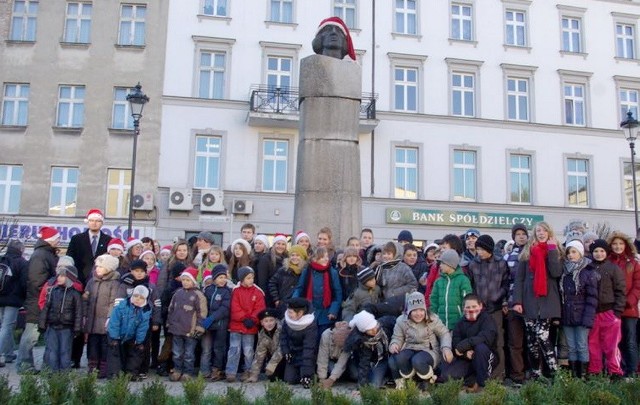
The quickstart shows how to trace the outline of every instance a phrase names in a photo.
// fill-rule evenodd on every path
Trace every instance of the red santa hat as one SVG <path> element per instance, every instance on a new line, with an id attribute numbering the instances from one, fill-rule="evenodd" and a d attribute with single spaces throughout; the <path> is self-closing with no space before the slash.
<path id="1" fill-rule="evenodd" d="M 165 252 L 170 253 L 173 247 L 173 245 L 166 245 L 162 247 L 159 253 L 161 254 Z"/>
<path id="2" fill-rule="evenodd" d="M 287 239 L 286 235 L 280 233 L 276 233 L 274 237 L 272 243 L 275 244 L 276 242 L 283 241 L 286 243 L 287 243 Z"/>
<path id="3" fill-rule="evenodd" d="M 88 223 L 88 221 L 94 219 L 103 221 L 104 220 L 104 216 L 101 210 L 97 209 L 90 209 L 87 214 L 85 219 L 84 220 L 85 223 Z"/>
<path id="4" fill-rule="evenodd" d="M 112 238 L 108 243 L 107 248 L 107 252 L 110 252 L 111 250 L 118 249 L 124 252 L 125 248 L 124 247 L 124 243 L 121 239 L 117 238 Z"/>
<path id="5" fill-rule="evenodd" d="M 125 246 L 125 247 L 127 251 L 133 247 L 134 246 L 139 244 L 142 245 L 142 241 L 139 239 L 133 237 L 129 237 Z"/>
<path id="6" fill-rule="evenodd" d="M 350 34 L 348 28 L 341 18 L 333 16 L 325 19 L 321 21 L 316 31 L 316 36 L 324 27 L 331 25 L 338 27 L 342 31 L 345 36 L 347 44 L 347 53 L 350 58 L 355 61 L 356 57 L 355 51 Z"/>
<path id="7" fill-rule="evenodd" d="M 298 245 L 299 240 L 304 237 L 310 239 L 309 235 L 306 232 L 302 231 L 298 231 L 296 234 L 294 241 L 296 245 L 297 243 Z"/>
<path id="8" fill-rule="evenodd" d="M 53 242 L 61 237 L 58 231 L 54 228 L 46 226 L 42 226 L 44 227 L 41 227 L 37 236 L 47 242 Z"/>
<path id="9" fill-rule="evenodd" d="M 196 268 L 192 267 L 187 267 L 180 275 L 181 278 L 185 277 L 190 279 L 196 287 L 198 285 L 197 280 L 196 280 L 198 276 L 198 271 Z"/>

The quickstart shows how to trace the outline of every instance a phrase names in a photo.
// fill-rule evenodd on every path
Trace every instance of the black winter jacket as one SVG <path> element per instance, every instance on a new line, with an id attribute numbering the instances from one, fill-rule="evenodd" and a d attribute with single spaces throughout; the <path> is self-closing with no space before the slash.
<path id="1" fill-rule="evenodd" d="M 82 307 L 82 296 L 77 290 L 72 287 L 68 287 L 56 285 L 48 291 L 45 305 L 41 312 L 38 325 L 39 329 L 44 330 L 49 327 L 56 328 L 72 328 L 75 333 L 80 333 L 82 329 Z"/>
<path id="2" fill-rule="evenodd" d="M 38 239 L 35 245 L 34 250 L 29 262 L 27 278 L 26 295 L 24 306 L 26 310 L 26 322 L 36 324 L 39 320 L 40 309 L 38 303 L 41 289 L 48 279 L 55 276 L 55 271 L 58 259 L 57 254 L 57 249 L 41 239 Z"/>
<path id="3" fill-rule="evenodd" d="M 478 345 L 483 343 L 489 347 L 492 351 L 496 351 L 497 328 L 491 315 L 484 309 L 478 316 L 477 320 L 472 322 L 463 317 L 458 322 L 453 329 L 452 344 L 453 348 L 463 354 L 469 350 L 473 350 Z"/>
<path id="4" fill-rule="evenodd" d="M 232 290 L 228 286 L 219 287 L 214 284 L 207 286 L 204 290 L 204 294 L 207 300 L 208 310 L 208 318 L 212 318 L 212 323 L 209 329 L 212 330 L 225 330 L 228 326 L 230 315 L 230 310 Z"/>
<path id="5" fill-rule="evenodd" d="M 311 378 L 315 373 L 316 365 L 317 339 L 317 323 L 315 319 L 307 326 L 301 330 L 295 330 L 291 328 L 285 319 L 280 337 L 280 348 L 285 359 L 287 354 L 291 354 L 292 358 L 290 364 L 300 368 L 300 373 L 301 377 L 307 377 Z"/>
<path id="6" fill-rule="evenodd" d="M 276 301 L 280 301 L 279 309 L 283 310 L 286 308 L 285 304 L 287 300 L 291 298 L 298 284 L 300 275 L 298 275 L 283 265 L 271 278 L 268 284 L 268 293 L 274 305 Z M 281 310 L 281 315 L 284 316 L 284 311 Z"/>
<path id="7" fill-rule="evenodd" d="M 592 265 L 597 274 L 598 284 L 598 300 L 597 313 L 613 310 L 616 317 L 621 318 L 623 312 L 626 304 L 626 280 L 625 275 L 622 269 L 609 261 L 597 262 L 593 260 Z"/>
<path id="8" fill-rule="evenodd" d="M 356 328 L 353 328 L 346 340 L 342 352 L 351 353 L 351 357 L 357 366 L 358 372 L 358 384 L 361 386 L 369 384 L 369 375 L 372 367 L 382 360 L 388 360 L 389 354 L 388 349 L 389 343 L 393 334 L 396 318 L 392 316 L 384 316 L 378 319 L 378 321 L 384 334 L 379 340 L 380 348 L 377 343 L 374 345 L 366 345 L 376 337 L 371 337 L 365 333 L 361 332 Z"/>
<path id="9" fill-rule="evenodd" d="M 21 307 L 24 303 L 26 291 L 26 283 L 28 271 L 28 261 L 22 257 L 22 252 L 11 245 L 7 250 L 5 256 L 0 259 L 0 263 L 5 264 L 11 268 L 12 276 L 6 277 L 4 285 L 0 294 L 0 307 Z"/>

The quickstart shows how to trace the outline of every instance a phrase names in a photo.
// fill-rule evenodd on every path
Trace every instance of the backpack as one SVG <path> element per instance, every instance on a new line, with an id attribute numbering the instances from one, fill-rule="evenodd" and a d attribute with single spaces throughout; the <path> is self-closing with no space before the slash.
<path id="1" fill-rule="evenodd" d="M 4 256 L 0 259 L 0 296 L 6 295 L 10 293 L 10 281 L 14 275 L 11 268 L 9 259 Z"/>

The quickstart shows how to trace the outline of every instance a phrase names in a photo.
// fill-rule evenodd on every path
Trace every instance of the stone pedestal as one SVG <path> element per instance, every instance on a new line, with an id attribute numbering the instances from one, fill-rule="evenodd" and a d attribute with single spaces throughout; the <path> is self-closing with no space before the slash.
<path id="1" fill-rule="evenodd" d="M 336 246 L 343 246 L 350 236 L 359 236 L 362 218 L 360 159 L 358 140 L 359 113 L 361 101 L 361 67 L 353 62 L 320 55 L 313 55 L 302 59 L 300 70 L 300 123 L 297 161 L 294 231 L 303 230 L 309 234 L 313 240 L 319 229 L 327 225 L 333 232 L 333 239 Z"/>

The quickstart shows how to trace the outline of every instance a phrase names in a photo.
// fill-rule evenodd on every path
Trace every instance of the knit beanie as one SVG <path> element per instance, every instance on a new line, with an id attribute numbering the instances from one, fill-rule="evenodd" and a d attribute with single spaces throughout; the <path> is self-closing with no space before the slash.
<path id="1" fill-rule="evenodd" d="M 343 347 L 347 338 L 351 331 L 351 329 L 346 321 L 340 321 L 335 323 L 335 328 L 334 326 L 332 338 L 333 338 L 333 343 L 338 347 Z"/>
<path id="2" fill-rule="evenodd" d="M 215 279 L 221 275 L 223 275 L 227 276 L 228 274 L 228 267 L 224 264 L 218 264 L 213 267 L 211 274 L 212 279 L 215 281 Z"/>
<path id="3" fill-rule="evenodd" d="M 424 294 L 416 291 L 408 295 L 406 301 L 406 313 L 409 314 L 416 309 L 421 309 L 426 311 L 426 307 L 425 298 Z"/>
<path id="4" fill-rule="evenodd" d="M 252 251 L 251 246 L 246 240 L 242 239 L 237 239 L 233 241 L 232 245 L 232 249 L 236 246 L 234 245 L 240 244 L 244 247 L 248 254 L 251 254 Z"/>
<path id="5" fill-rule="evenodd" d="M 593 253 L 596 248 L 600 248 L 604 249 L 608 256 L 611 250 L 609 245 L 605 240 L 601 239 L 597 239 L 589 246 L 590 252 L 590 253 L 594 254 Z"/>
<path id="6" fill-rule="evenodd" d="M 511 236 L 515 241 L 515 235 L 518 230 L 524 231 L 528 238 L 529 234 L 526 225 L 525 225 L 521 223 L 517 223 L 519 224 L 514 224 L 511 229 Z"/>
<path id="7" fill-rule="evenodd" d="M 116 258 L 108 254 L 104 254 L 99 256 L 95 260 L 95 265 L 103 268 L 109 273 L 113 272 L 118 268 L 119 264 L 119 260 Z"/>
<path id="8" fill-rule="evenodd" d="M 444 249 L 441 253 L 440 258 L 439 256 L 438 261 L 445 264 L 454 269 L 456 269 L 460 262 L 460 256 L 455 250 L 451 249 Z"/>
<path id="9" fill-rule="evenodd" d="M 61 265 L 63 266 L 58 265 L 56 268 L 56 273 L 58 276 L 63 275 L 67 277 L 65 284 L 66 287 L 68 288 L 72 287 L 73 283 L 78 281 L 78 272 L 75 266 L 71 265 Z"/>
<path id="10" fill-rule="evenodd" d="M 68 265 L 75 266 L 75 262 L 73 258 L 71 256 L 63 255 L 58 258 L 58 261 L 56 265 L 58 267 L 60 267 Z"/>
<path id="11" fill-rule="evenodd" d="M 397 239 L 399 243 L 400 242 L 405 241 L 409 243 L 413 243 L 413 237 L 411 232 L 407 230 L 402 230 L 398 235 Z"/>
<path id="12" fill-rule="evenodd" d="M 484 234 L 479 236 L 475 243 L 476 248 L 479 247 L 490 253 L 494 254 L 493 253 L 495 247 L 495 243 L 493 239 L 490 235 Z"/>
<path id="13" fill-rule="evenodd" d="M 362 311 L 354 315 L 354 316 L 349 323 L 350 328 L 356 327 L 359 331 L 363 333 L 376 327 L 378 323 L 373 314 L 366 311 Z"/>
<path id="14" fill-rule="evenodd" d="M 143 285 L 138 285 L 133 289 L 132 296 L 134 295 L 138 295 L 143 297 L 145 301 L 143 305 L 140 306 L 142 307 L 146 306 L 148 297 L 149 295 L 149 291 L 147 287 Z"/>
<path id="15" fill-rule="evenodd" d="M 137 259 L 133 261 L 132 261 L 130 265 L 130 271 L 132 271 L 135 269 L 141 269 L 145 271 L 146 273 L 147 269 L 147 265 L 143 260 Z"/>
<path id="16" fill-rule="evenodd" d="M 289 250 L 289 255 L 293 254 L 294 253 L 298 255 L 304 260 L 306 261 L 308 258 L 308 254 L 305 248 L 299 245 L 293 245 Z"/>
<path id="17" fill-rule="evenodd" d="M 268 249 L 270 248 L 270 244 L 268 239 L 266 235 L 261 234 L 254 236 L 254 243 L 255 245 L 255 241 L 260 241 L 265 245 L 266 249 Z"/>
<path id="18" fill-rule="evenodd" d="M 581 256 L 584 256 L 584 246 L 581 240 L 576 239 L 569 241 L 566 245 L 566 249 L 568 252 L 568 249 L 572 247 L 574 248 L 579 252 Z"/>
<path id="19" fill-rule="evenodd" d="M 363 285 L 369 280 L 375 277 L 375 275 L 374 270 L 368 267 L 366 267 L 357 273 L 357 278 L 359 282 Z"/>
<path id="20" fill-rule="evenodd" d="M 239 268 L 237 273 L 239 282 L 242 283 L 246 277 L 250 274 L 254 274 L 254 270 L 250 267 L 248 266 L 244 266 Z"/>

